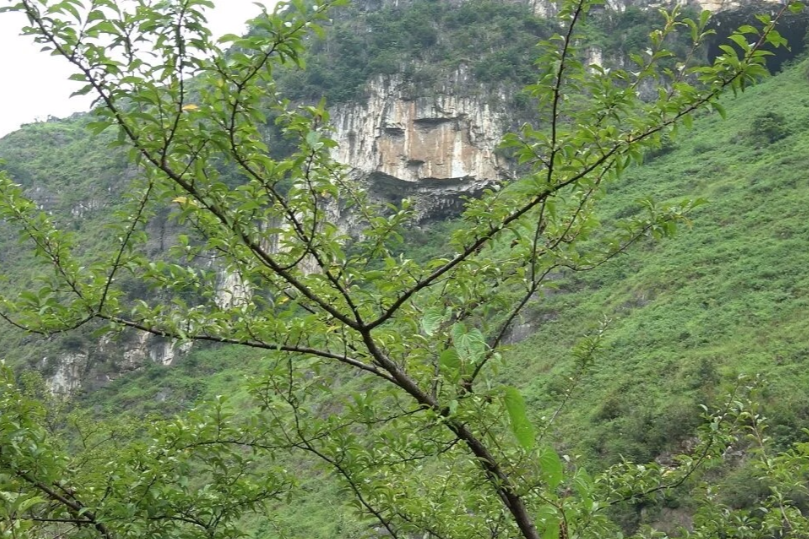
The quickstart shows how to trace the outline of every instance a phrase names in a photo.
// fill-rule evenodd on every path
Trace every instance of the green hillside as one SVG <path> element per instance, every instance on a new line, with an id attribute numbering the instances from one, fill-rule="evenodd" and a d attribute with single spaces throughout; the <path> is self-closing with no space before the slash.
<path id="1" fill-rule="evenodd" d="M 739 373 L 767 375 L 784 424 L 783 433 L 793 433 L 809 412 L 809 376 L 801 366 L 809 351 L 805 330 L 809 327 L 809 174 L 809 155 L 800 151 L 809 141 L 809 84 L 804 63 L 764 82 L 735 98 L 726 97 L 727 120 L 714 114 L 701 117 L 662 154 L 626 173 L 626 179 L 605 198 L 603 220 L 639 211 L 638 198 L 650 196 L 660 202 L 684 196 L 704 197 L 709 202 L 695 213 L 690 227 L 681 229 L 674 239 L 646 243 L 592 272 L 565 276 L 556 282 L 560 291 L 533 303 L 523 322 L 536 326 L 532 335 L 510 349 L 509 367 L 502 375 L 525 386 L 538 416 L 553 408 L 555 395 L 564 390 L 569 351 L 580 336 L 606 318 L 609 343 L 598 362 L 580 383 L 580 393 L 567 410 L 571 417 L 556 426 L 563 432 L 589 432 L 578 437 L 597 453 L 652 458 L 663 446 L 628 437 L 623 448 L 615 435 L 632 421 L 640 432 L 645 420 L 654 425 L 671 420 L 684 427 L 681 414 L 695 418 L 696 403 L 713 400 L 721 382 L 731 383 Z M 156 366 L 86 398 L 115 407 L 116 401 L 128 408 L 125 395 L 136 388 L 141 406 L 150 407 L 148 396 L 185 377 L 183 364 L 164 373 Z M 216 348 L 191 355 L 189 376 L 210 362 L 210 372 L 201 385 L 214 386 L 201 394 L 211 395 L 236 375 Z M 437 225 L 414 234 L 414 256 L 439 250 L 451 225 Z M 770 117 L 777 118 L 778 140 L 771 141 L 758 125 Z M 608 438 L 618 445 L 609 450 L 595 442 Z M 158 383 L 144 383 L 152 371 L 160 371 Z M 673 439 L 669 433 L 657 441 Z"/>
<path id="2" fill-rule="evenodd" d="M 581 333 L 604 317 L 608 320 L 608 345 L 592 370 L 580 382 L 574 398 L 555 426 L 568 447 L 611 461 L 621 456 L 648 461 L 688 436 L 697 420 L 697 405 L 722 399 L 722 387 L 733 384 L 738 374 L 762 375 L 769 381 L 765 394 L 775 433 L 784 444 L 799 437 L 809 418 L 809 374 L 806 369 L 809 347 L 809 156 L 802 149 L 809 144 L 809 82 L 806 62 L 751 89 L 736 98 L 726 97 L 727 120 L 713 114 L 696 120 L 693 130 L 681 133 L 676 146 L 626 175 L 626 180 L 607 197 L 603 219 L 632 213 L 634 200 L 650 195 L 660 202 L 686 195 L 704 197 L 710 202 L 695 212 L 691 228 L 682 229 L 674 239 L 637 247 L 618 260 L 588 274 L 568 276 L 558 284 L 564 292 L 535 303 L 536 332 L 512 350 L 510 369 L 514 383 L 524 381 L 530 401 L 540 414 L 548 413 L 566 384 L 568 350 Z"/>
<path id="3" fill-rule="evenodd" d="M 572 387 L 571 397 L 549 430 L 556 446 L 600 468 L 624 458 L 645 462 L 687 447 L 700 421 L 700 404 L 719 405 L 740 374 L 764 375 L 762 398 L 779 446 L 804 438 L 800 429 L 809 426 L 809 224 L 809 155 L 800 150 L 809 146 L 809 80 L 804 62 L 737 96 L 724 99 L 728 119 L 706 114 L 643 165 L 627 172 L 625 180 L 604 199 L 602 220 L 638 212 L 637 199 L 650 195 L 660 202 L 685 196 L 706 198 L 709 202 L 694 214 L 692 224 L 671 239 L 637 245 L 627 254 L 590 273 L 559 276 L 556 292 L 533 302 L 521 323 L 530 326 L 530 335 L 507 351 L 501 381 L 522 387 L 537 425 L 552 415 Z M 173 367 L 150 366 L 119 378 L 103 388 L 79 395 L 78 404 L 104 417 L 118 414 L 175 413 L 218 394 L 229 394 L 237 402 L 247 398 L 242 389 L 244 377 L 262 370 L 261 354 L 222 346 L 198 347 Z M 331 493 L 312 487 L 280 520 L 292 531 L 317 537 L 331 537 L 337 528 L 351 525 L 347 515 L 329 502 Z M 571 350 L 581 336 L 605 321 L 607 344 L 595 363 L 573 385 L 570 380 L 575 371 Z M 448 223 L 413 232 L 413 257 L 439 252 L 452 225 Z M 340 391 L 350 391 L 354 382 L 345 379 Z M 637 514 L 628 515 L 629 526 Z"/>
<path id="4" fill-rule="evenodd" d="M 555 274 L 553 287 L 532 301 L 515 328 L 494 383 L 519 387 L 527 402 L 531 419 L 558 450 L 597 471 L 622 460 L 665 461 L 673 453 L 691 449 L 701 418 L 701 405 L 719 407 L 741 375 L 762 376 L 760 398 L 778 448 L 806 439 L 802 430 L 809 425 L 809 173 L 809 91 L 809 59 L 735 97 L 723 98 L 728 118 L 706 113 L 646 157 L 646 164 L 627 170 L 599 203 L 603 223 L 639 213 L 647 196 L 658 202 L 701 197 L 707 200 L 673 239 L 639 242 L 621 256 L 591 272 Z M 6 169 L 42 207 L 50 211 L 80 239 L 80 256 L 87 260 L 106 260 L 107 223 L 122 193 L 117 179 L 130 173 L 121 154 L 106 149 L 107 140 L 90 139 L 85 130 L 86 118 L 35 124 L 0 140 L 0 158 L 7 159 Z M 87 383 L 69 404 L 98 422 L 124 417 L 170 416 L 225 394 L 237 408 L 249 398 L 244 383 L 266 369 L 266 352 L 200 343 L 168 368 L 148 361 L 134 372 L 120 373 L 115 364 L 92 365 L 97 379 Z M 325 480 L 318 467 L 280 457 L 281 465 L 292 467 L 303 488 L 277 507 L 277 518 L 249 517 L 244 526 L 258 537 L 354 537 L 362 526 L 347 505 L 345 491 Z M 97 343 L 90 324 L 75 334 L 39 339 L 0 324 L 0 343 L 8 360 L 19 372 L 33 367 L 50 374 L 54 366 L 41 359 Z M 402 257 L 418 259 L 441 255 L 455 223 L 447 221 L 409 230 Z M 0 230 L 0 262 L 17 277 L 6 287 L 16 291 L 28 287 L 30 257 L 6 230 Z M 593 364 L 579 371 L 572 351 L 581 337 L 603 327 L 606 342 Z M 665 519 L 662 508 L 636 505 L 618 508 L 613 516 L 629 531 L 641 524 Z M 503 26 L 518 25 L 525 41 L 546 32 L 520 8 L 510 8 L 496 21 Z M 330 389 L 337 403 L 369 385 L 363 380 L 339 370 Z M 384 62 L 346 78 L 334 100 L 353 98 L 366 77 L 384 71 Z M 475 66 L 481 79 L 523 82 L 524 72 L 496 73 L 497 55 Z M 729 483 L 743 485 L 748 473 L 743 461 L 714 472 Z M 450 25 L 460 25 L 459 14 L 417 2 L 416 7 Z M 733 506 L 754 506 L 758 490 L 748 485 L 736 496 L 723 499 Z M 169 226 L 148 232 L 162 244 L 147 249 L 161 257 L 172 240 Z M 665 501 L 667 509 L 689 512 L 690 495 L 682 490 Z M 307 78 L 299 97 L 306 97 L 325 82 Z M 326 69 L 315 61 L 309 78 Z M 127 283 L 126 293 L 138 294 L 137 283 Z M 419 29 L 419 18 L 399 22 Z M 340 43 L 350 43 L 355 35 L 347 32 Z M 480 16 L 471 22 L 482 28 L 485 22 Z M 382 24 L 381 35 L 396 30 Z M 607 39 L 607 28 L 594 39 Z M 158 223 L 171 223 L 164 214 Z"/>

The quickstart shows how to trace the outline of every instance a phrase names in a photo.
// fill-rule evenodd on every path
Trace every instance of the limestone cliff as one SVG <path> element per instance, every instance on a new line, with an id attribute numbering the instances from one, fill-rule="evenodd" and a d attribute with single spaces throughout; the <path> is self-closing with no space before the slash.
<path id="1" fill-rule="evenodd" d="M 365 101 L 338 106 L 331 112 L 337 146 L 334 151 L 334 158 L 370 179 L 369 186 L 374 195 L 393 200 L 407 196 L 417 198 L 417 205 L 425 217 L 435 216 L 435 212 L 455 203 L 459 195 L 474 193 L 489 183 L 498 181 L 507 175 L 507 164 L 497 155 L 496 148 L 507 127 L 507 113 L 504 95 L 492 96 L 462 95 L 461 89 L 469 87 L 473 82 L 467 70 L 461 67 L 448 77 L 442 90 L 431 96 L 409 97 L 409 87 L 401 75 L 379 76 L 367 84 Z"/>
<path id="2" fill-rule="evenodd" d="M 176 359 L 190 350 L 191 344 L 163 338 L 139 331 L 128 331 L 114 337 L 104 337 L 97 341 L 86 341 L 80 348 L 62 352 L 53 356 L 42 357 L 36 366 L 39 370 L 50 374 L 44 378 L 48 386 L 54 394 L 67 395 L 74 393 L 79 389 L 106 384 L 122 374 L 142 368 L 148 361 L 165 366 L 171 365 Z"/>
<path id="3" fill-rule="evenodd" d="M 438 84 L 419 85 L 405 75 L 401 64 L 396 74 L 377 74 L 365 83 L 361 98 L 332 107 L 332 122 L 337 145 L 333 154 L 336 160 L 351 167 L 359 177 L 366 179 L 371 193 L 380 199 L 395 202 L 405 197 L 414 198 L 422 218 L 440 218 L 460 209 L 462 197 L 476 193 L 485 186 L 509 176 L 509 163 L 496 152 L 501 136 L 515 123 L 514 114 L 509 108 L 513 94 L 521 87 L 515 80 L 483 84 L 476 76 L 474 61 L 468 58 L 451 72 L 441 71 Z M 761 3 L 757 0 L 696 0 L 671 2 L 655 0 L 607 0 L 605 9 L 621 13 L 630 7 L 669 8 L 678 3 L 701 9 L 720 11 Z M 388 8 L 388 16 L 398 13 L 404 17 L 409 5 L 416 5 L 418 0 L 358 0 L 354 4 L 359 11 L 372 12 Z M 603 51 L 594 45 L 585 51 L 587 64 L 622 63 L 620 51 Z M 554 17 L 558 8 L 557 3 L 549 0 L 513 0 L 514 4 L 528 5 L 533 12 L 542 17 Z M 409 71 L 434 70 L 436 66 L 417 60 L 408 60 Z M 465 0 L 448 0 L 456 9 L 469 3 Z M 438 35 L 436 41 L 437 47 L 444 38 Z"/>

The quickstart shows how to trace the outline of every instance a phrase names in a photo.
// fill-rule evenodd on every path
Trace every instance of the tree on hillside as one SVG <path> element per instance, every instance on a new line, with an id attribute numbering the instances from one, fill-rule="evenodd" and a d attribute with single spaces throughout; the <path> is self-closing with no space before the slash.
<path id="1" fill-rule="evenodd" d="M 622 468 L 597 485 L 583 471 L 567 466 L 529 419 L 519 390 L 495 384 L 503 341 L 528 302 L 540 296 L 554 272 L 594 269 L 644 238 L 669 236 L 698 201 L 662 205 L 646 200 L 643 214 L 605 225 L 593 213 L 608 184 L 697 111 L 714 107 L 722 92 L 742 90 L 764 74 L 762 45 L 784 43 L 773 27 L 783 12 L 761 19 L 763 28 L 743 27 L 712 66 L 692 65 L 691 56 L 676 60 L 666 48 L 667 37 L 682 28 L 691 33 L 694 51 L 706 39 L 707 12 L 696 21 L 667 13 L 647 52 L 632 58 L 632 68 L 611 70 L 583 64 L 575 44 L 593 0 L 565 0 L 559 14 L 560 32 L 543 44 L 535 83 L 527 89 L 537 105 L 539 122 L 507 137 L 504 144 L 528 173 L 470 200 L 444 257 L 418 263 L 401 255 L 402 235 L 416 215 L 407 199 L 395 207 L 378 204 L 330 156 L 333 146 L 325 105 L 292 104 L 276 91 L 273 75 L 282 66 L 301 65 L 307 35 L 320 31 L 330 6 L 296 1 L 253 19 L 249 36 L 212 39 L 203 12 L 211 1 L 16 0 L 3 10 L 26 13 L 30 24 L 22 31 L 73 66 L 83 94 L 96 95 L 91 131 L 114 130 L 141 173 L 131 184 L 110 251 L 95 261 L 77 255 L 75 237 L 25 197 L 13 178 L 0 178 L 0 216 L 26 238 L 45 268 L 35 289 L 0 299 L 0 318 L 29 333 L 51 335 L 100 321 L 111 331 L 132 328 L 172 339 L 232 344 L 266 351 L 266 374 L 251 383 L 255 408 L 233 416 L 222 401 L 173 421 L 95 430 L 79 417 L 71 420 L 79 435 L 65 438 L 49 420 L 48 411 L 7 375 L 0 397 L 0 494 L 5 499 L 0 530 L 6 537 L 237 537 L 240 519 L 282 495 L 294 481 L 284 469 L 266 465 L 280 454 L 314 458 L 330 470 L 373 526 L 366 532 L 402 537 L 545 537 L 599 536 L 613 532 L 597 490 L 614 500 L 630 500 L 676 485 L 723 445 L 708 437 L 700 456 L 674 470 Z M 167 206 L 182 229 L 169 261 L 148 258 L 147 223 Z M 298 150 L 282 160 L 269 157 L 269 113 Z M 217 273 L 230 274 L 247 293 L 227 302 L 217 301 Z M 350 374 L 361 377 L 360 389 L 345 398 L 332 398 L 332 378 Z M 582 341 L 574 355 L 584 369 L 600 346 L 598 332 Z M 132 300 L 119 283 L 135 279 L 161 293 Z M 656 100 L 640 101 L 640 87 L 656 86 Z M 713 424 L 719 434 L 731 413 L 725 410 Z M 227 166 L 238 170 L 240 181 L 224 177 Z M 215 270 L 200 262 L 214 257 Z"/>

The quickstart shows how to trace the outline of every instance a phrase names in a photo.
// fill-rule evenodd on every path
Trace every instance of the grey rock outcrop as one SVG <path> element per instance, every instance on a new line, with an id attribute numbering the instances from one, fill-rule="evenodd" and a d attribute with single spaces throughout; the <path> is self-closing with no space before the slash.
<path id="1" fill-rule="evenodd" d="M 351 167 L 355 172 L 368 178 L 369 190 L 379 198 L 395 200 L 408 196 L 417 198 L 417 207 L 426 215 L 448 203 L 430 198 L 455 197 L 460 194 L 470 194 L 507 176 L 507 165 L 495 150 L 507 128 L 507 110 L 493 103 L 506 101 L 506 96 L 477 95 L 464 91 L 472 85 L 471 76 L 462 66 L 449 77 L 441 91 L 432 96 L 410 97 L 406 81 L 399 75 L 377 77 L 366 85 L 367 101 L 338 106 L 331 112 L 337 145 L 333 154 L 336 160 Z"/>

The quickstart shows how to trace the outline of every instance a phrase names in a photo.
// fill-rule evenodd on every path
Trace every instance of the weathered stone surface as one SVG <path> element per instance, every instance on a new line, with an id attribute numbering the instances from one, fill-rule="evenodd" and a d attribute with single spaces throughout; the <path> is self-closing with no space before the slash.
<path id="1" fill-rule="evenodd" d="M 227 309 L 242 306 L 249 303 L 251 299 L 252 293 L 251 289 L 245 284 L 240 274 L 236 272 L 224 270 L 220 271 L 219 280 L 215 302 L 220 309 Z"/>
<path id="2" fill-rule="evenodd" d="M 447 91 L 432 97 L 409 98 L 405 91 L 406 86 L 400 76 L 378 77 L 367 85 L 367 101 L 339 106 L 331 114 L 338 146 L 334 155 L 337 160 L 369 175 L 375 173 L 409 182 L 446 179 L 485 182 L 500 179 L 505 167 L 494 151 L 505 129 L 505 110 L 494 107 L 488 98 L 458 96 L 458 88 L 463 87 L 468 75 L 464 69 L 458 69 L 445 86 Z"/>
<path id="3" fill-rule="evenodd" d="M 447 209 L 459 207 L 459 196 L 473 194 L 484 187 L 507 176 L 507 165 L 495 151 L 507 127 L 506 95 L 491 94 L 476 95 L 468 90 L 476 85 L 466 69 L 461 67 L 449 76 L 441 89 L 434 96 L 413 98 L 408 95 L 411 90 L 400 75 L 377 77 L 366 86 L 367 100 L 340 106 L 331 112 L 337 146 L 334 151 L 335 160 L 350 166 L 358 176 L 365 178 L 372 194 L 378 198 L 393 201 L 406 197 L 415 198 L 417 206 L 423 217 L 433 217 Z"/>
<path id="4" fill-rule="evenodd" d="M 47 381 L 49 387 L 52 393 L 56 395 L 69 395 L 73 393 L 81 387 L 82 379 L 82 375 L 87 365 L 88 355 L 82 352 L 77 353 L 67 353 L 62 355 L 55 361 L 56 369 L 54 373 Z M 49 358 L 43 358 L 43 364 L 47 364 Z"/>

